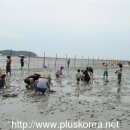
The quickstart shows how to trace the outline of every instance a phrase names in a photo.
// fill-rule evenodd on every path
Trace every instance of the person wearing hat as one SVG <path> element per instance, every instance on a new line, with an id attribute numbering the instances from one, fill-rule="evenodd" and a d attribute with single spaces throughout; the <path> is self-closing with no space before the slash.
<path id="1" fill-rule="evenodd" d="M 5 83 L 5 78 L 6 76 L 0 68 L 0 88 L 4 87 Z"/>
<path id="2" fill-rule="evenodd" d="M 45 93 L 49 91 L 50 89 L 51 77 L 49 75 L 44 77 L 44 76 L 39 75 L 41 74 L 36 74 L 35 72 L 35 74 L 28 77 L 24 80 L 25 83 L 32 88 L 34 88 L 36 92 L 40 92 Z"/>

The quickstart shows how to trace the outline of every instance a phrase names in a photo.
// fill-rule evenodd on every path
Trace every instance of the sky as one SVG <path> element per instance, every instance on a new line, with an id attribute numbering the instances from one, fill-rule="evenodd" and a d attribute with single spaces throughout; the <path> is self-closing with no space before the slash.
<path id="1" fill-rule="evenodd" d="M 60 57 L 68 57 L 72 58 L 76 56 L 78 58 L 84 57 L 85 58 L 89 57 L 92 58 L 106 58 L 130 60 L 130 56 L 130 0 L 0 0 L 0 50 L 5 50 L 9 49 L 16 50 L 23 50 L 35 52 L 39 56 L 43 56 L 45 51 L 46 56 L 50 56 L 55 57 L 56 53 Z"/>

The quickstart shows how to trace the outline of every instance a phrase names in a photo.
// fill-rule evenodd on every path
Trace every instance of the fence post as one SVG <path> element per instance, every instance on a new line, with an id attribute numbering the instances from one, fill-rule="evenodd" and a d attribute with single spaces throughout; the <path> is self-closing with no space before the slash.
<path id="1" fill-rule="evenodd" d="M 43 64 L 43 68 L 45 64 L 45 53 L 44 51 L 44 55 Z"/>
<path id="2" fill-rule="evenodd" d="M 94 67 L 94 56 L 93 58 L 93 69 Z"/>
<path id="3" fill-rule="evenodd" d="M 83 56 L 82 55 L 81 64 L 81 68 L 83 64 L 83 62 L 82 64 L 83 60 Z"/>
<path id="4" fill-rule="evenodd" d="M 97 67 L 99 67 L 99 57 L 98 55 L 97 63 Z"/>
<path id="5" fill-rule="evenodd" d="M 104 60 L 103 61 L 103 57 L 101 63 L 101 68 L 102 68 Z"/>
<path id="6" fill-rule="evenodd" d="M 89 66 L 89 55 L 88 58 L 88 65 L 86 66 Z"/>
<path id="7" fill-rule="evenodd" d="M 66 68 L 67 65 L 67 55 L 66 53 L 65 65 Z"/>
<path id="8" fill-rule="evenodd" d="M 28 70 L 30 66 L 30 58 L 31 52 L 29 52 L 29 57 L 28 66 Z"/>
<path id="9" fill-rule="evenodd" d="M 75 54 L 74 61 L 74 69 L 76 66 L 76 56 Z"/>
<path id="10" fill-rule="evenodd" d="M 55 67 L 56 69 L 57 61 L 57 55 L 56 53 L 55 63 Z"/>

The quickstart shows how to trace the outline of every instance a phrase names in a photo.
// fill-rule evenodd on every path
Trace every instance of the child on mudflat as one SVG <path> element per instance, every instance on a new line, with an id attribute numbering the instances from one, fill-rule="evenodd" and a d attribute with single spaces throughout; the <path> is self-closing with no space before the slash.
<path id="1" fill-rule="evenodd" d="M 118 84 L 122 83 L 121 82 L 122 74 L 122 69 L 121 68 L 117 70 L 116 70 L 115 74 L 116 73 L 118 77 Z"/>
<path id="2" fill-rule="evenodd" d="M 76 79 L 78 85 L 81 79 L 81 74 L 80 69 L 78 69 L 76 75 Z"/>
<path id="3" fill-rule="evenodd" d="M 103 76 L 105 77 L 103 77 L 106 82 L 108 82 L 108 64 L 107 63 L 103 63 L 104 68 L 104 72 Z"/>

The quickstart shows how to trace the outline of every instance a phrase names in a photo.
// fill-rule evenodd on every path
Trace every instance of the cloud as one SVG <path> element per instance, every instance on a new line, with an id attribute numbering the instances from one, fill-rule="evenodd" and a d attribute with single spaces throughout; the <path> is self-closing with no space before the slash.
<path id="1" fill-rule="evenodd" d="M 63 53 L 70 52 L 70 54 L 77 53 L 82 56 L 83 55 L 89 55 L 96 56 L 100 54 L 103 57 L 117 57 L 126 57 L 125 52 L 128 52 L 130 37 L 129 39 L 130 23 L 129 25 L 130 17 L 130 10 L 129 6 L 130 4 L 130 0 L 0 0 L 0 38 L 1 36 L 0 42 L 3 43 L 2 47 L 7 46 L 9 42 L 11 46 L 15 48 L 28 48 L 34 50 L 38 53 L 41 52 L 41 56 L 44 50 L 53 56 L 56 52 Z M 123 51 L 123 54 L 118 53 Z M 19 46 L 16 45 L 19 44 Z M 63 51 L 66 50 L 66 52 Z"/>
<path id="2" fill-rule="evenodd" d="M 11 38 L 16 39 L 20 39 L 24 37 L 24 35 L 19 33 L 10 31 L 8 30 L 3 30 L 5 31 L 0 30 L 0 37 L 5 38 Z"/>
<path id="3" fill-rule="evenodd" d="M 119 0 L 79 0 L 48 0 L 21 0 L 23 1 L 17 0 L 7 0 L 6 2 L 2 1 L 0 11 L 2 12 L 0 15 L 0 19 L 3 21 L 10 21 L 12 24 L 21 25 L 34 28 L 36 29 L 40 27 L 42 29 L 45 27 L 51 27 L 56 26 L 60 28 L 66 29 L 70 29 L 99 28 L 107 27 L 112 25 L 116 25 L 123 26 L 124 22 L 126 24 L 129 19 L 127 11 L 128 7 L 126 3 L 125 2 L 126 0 L 123 1 Z M 125 10 L 122 9 L 125 8 Z"/>

